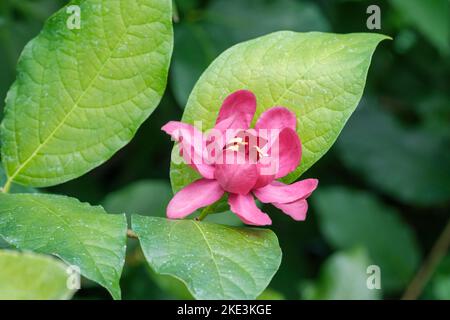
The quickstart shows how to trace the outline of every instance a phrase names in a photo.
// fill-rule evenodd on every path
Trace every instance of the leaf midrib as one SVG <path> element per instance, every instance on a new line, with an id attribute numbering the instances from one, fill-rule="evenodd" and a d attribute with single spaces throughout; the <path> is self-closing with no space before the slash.
<path id="1" fill-rule="evenodd" d="M 6 182 L 5 186 L 9 186 L 13 182 L 16 177 L 34 158 L 45 145 L 53 138 L 56 133 L 66 122 L 73 112 L 77 108 L 79 103 L 89 91 L 104 69 L 121 43 L 124 38 L 128 33 L 129 26 L 126 26 L 125 32 L 123 33 L 113 49 L 111 50 L 109 55 L 102 64 L 98 71 L 82 94 L 80 96 L 74 103 L 72 107 L 69 111 L 55 128 L 43 142 L 39 144 L 29 157 L 16 169 L 12 175 L 8 174 L 8 178 Z"/>
<path id="2" fill-rule="evenodd" d="M 222 295 L 225 296 L 225 291 L 221 278 L 221 274 L 216 260 L 212 249 L 207 239 L 205 234 L 201 228 L 200 227 L 198 223 L 192 220 L 192 223 L 197 227 L 200 232 L 200 233 L 205 241 L 206 244 L 211 255 L 211 259 L 213 262 L 216 269 L 219 281 L 219 284 L 222 291 Z"/>

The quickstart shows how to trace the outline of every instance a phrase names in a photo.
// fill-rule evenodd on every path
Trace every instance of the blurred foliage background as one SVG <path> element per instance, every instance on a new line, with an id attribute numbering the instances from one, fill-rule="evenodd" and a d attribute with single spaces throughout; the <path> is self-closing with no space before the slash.
<path id="1" fill-rule="evenodd" d="M 306 222 L 296 223 L 276 210 L 266 208 L 273 218 L 273 229 L 278 235 L 283 252 L 282 266 L 262 298 L 283 299 L 393 299 L 400 298 L 444 229 L 450 216 L 450 17 L 448 0 L 332 1 L 280 0 L 176 0 L 174 13 L 175 45 L 168 88 L 161 104 L 141 128 L 133 141 L 104 165 L 79 179 L 51 189 L 52 192 L 70 195 L 93 204 L 103 204 L 111 213 L 122 212 L 162 216 L 171 193 L 168 177 L 172 141 L 159 130 L 166 121 L 179 119 L 190 92 L 197 79 L 213 59 L 233 44 L 278 30 L 348 32 L 374 32 L 366 28 L 367 6 L 375 4 L 381 8 L 381 29 L 376 31 L 392 36 L 394 40 L 383 44 L 376 50 L 362 101 L 334 146 L 305 176 L 320 178 L 320 188 L 311 196 L 309 216 Z M 67 2 L 59 0 L 1 0 L 0 6 L 0 110 L 9 87 L 14 80 L 16 62 L 25 44 L 39 32 L 45 20 Z M 155 275 L 146 266 L 136 243 L 130 240 L 129 253 L 121 284 L 124 299 L 166 299 L 189 298 L 189 293 L 173 279 Z M 414 290 L 423 299 L 450 299 L 450 256 L 442 242 L 434 252 L 445 256 L 435 269 L 424 290 Z M 75 299 L 109 299 L 106 291 L 86 280 Z M 367 290 L 365 283 L 367 278 L 366 267 L 372 264 L 381 266 L 381 290 Z M 230 212 L 207 218 L 217 222 L 239 225 L 238 221 Z"/>

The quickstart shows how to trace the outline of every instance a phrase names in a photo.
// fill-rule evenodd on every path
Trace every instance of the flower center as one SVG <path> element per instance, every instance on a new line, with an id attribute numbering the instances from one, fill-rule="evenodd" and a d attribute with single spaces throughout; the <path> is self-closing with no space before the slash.
<path id="1" fill-rule="evenodd" d="M 243 141 L 243 139 L 239 137 L 236 137 L 232 139 L 227 143 L 227 147 L 226 150 L 231 150 L 237 152 L 239 151 L 239 147 L 242 146 L 244 146 L 248 144 L 247 142 Z"/>

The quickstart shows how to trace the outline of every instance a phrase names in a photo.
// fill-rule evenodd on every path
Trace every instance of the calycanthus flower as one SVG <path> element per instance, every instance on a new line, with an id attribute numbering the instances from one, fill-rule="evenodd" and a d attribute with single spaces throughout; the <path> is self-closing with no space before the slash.
<path id="1" fill-rule="evenodd" d="M 228 192 L 228 201 L 230 208 L 245 224 L 261 226 L 273 223 L 269 216 L 257 207 L 253 195 L 263 203 L 270 203 L 297 221 L 305 220 L 308 207 L 307 199 L 318 185 L 318 179 L 306 179 L 289 185 L 276 181 L 297 168 L 301 159 L 302 149 L 300 140 L 296 132 L 296 115 L 284 107 L 273 107 L 261 114 L 253 129 L 249 127 L 256 111 L 256 98 L 251 91 L 241 90 L 233 93 L 224 100 L 214 127 L 208 133 L 203 133 L 196 127 L 185 123 L 172 121 L 163 126 L 162 130 L 171 135 L 172 139 L 178 142 L 183 160 L 203 176 L 176 193 L 167 208 L 167 216 L 171 219 L 182 219 L 200 208 L 208 206 L 221 199 L 224 194 Z"/>

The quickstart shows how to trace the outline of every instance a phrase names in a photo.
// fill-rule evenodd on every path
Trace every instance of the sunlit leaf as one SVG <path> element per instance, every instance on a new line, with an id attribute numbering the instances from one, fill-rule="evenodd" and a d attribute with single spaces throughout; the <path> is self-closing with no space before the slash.
<path id="1" fill-rule="evenodd" d="M 23 253 L 7 250 L 0 250 L 0 300 L 57 300 L 70 299 L 73 294 L 74 290 L 68 289 L 67 285 L 68 279 L 67 266 L 63 263 L 51 257 L 27 252 Z"/>
<path id="2" fill-rule="evenodd" d="M 30 187 L 27 187 L 15 184 L 12 184 L 10 188 L 10 192 L 13 193 L 36 193 L 39 191 L 35 189 Z M 7 178 L 1 163 L 0 164 L 0 188 L 5 185 Z"/>
<path id="3" fill-rule="evenodd" d="M 223 53 L 213 62 L 198 81 L 190 97 L 182 119 L 186 123 L 201 121 L 203 130 L 212 129 L 222 102 L 227 95 L 239 89 L 248 89 L 255 93 L 258 103 L 256 117 L 269 108 L 279 105 L 284 106 L 295 112 L 298 118 L 297 130 L 303 144 L 303 156 L 301 165 L 283 180 L 292 181 L 296 179 L 326 153 L 334 142 L 361 98 L 371 57 L 378 43 L 388 37 L 377 34 L 337 34 L 313 32 L 309 33 L 283 32 L 278 32 L 236 45 Z M 174 190 L 178 190 L 196 177 L 192 173 L 192 169 L 183 163 L 177 165 L 172 162 L 171 179 Z"/>
<path id="4" fill-rule="evenodd" d="M 48 20 L 42 32 L 24 48 L 17 69 L 17 79 L 9 91 L 6 102 L 6 114 L 1 126 L 2 158 L 9 180 L 25 185 L 40 187 L 58 184 L 78 177 L 101 164 L 130 141 L 138 128 L 157 106 L 165 88 L 172 47 L 171 0 L 113 1 L 86 0 L 71 2 L 79 6 L 82 13 L 80 29 L 72 29 L 67 26 L 69 15 L 64 7 Z"/>

